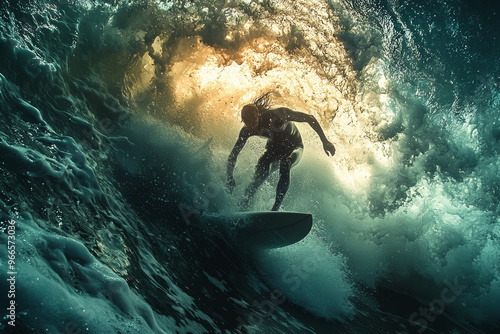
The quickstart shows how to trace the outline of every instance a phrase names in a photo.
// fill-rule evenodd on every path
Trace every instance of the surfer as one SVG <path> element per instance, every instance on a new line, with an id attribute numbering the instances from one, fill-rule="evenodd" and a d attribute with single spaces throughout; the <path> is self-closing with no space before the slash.
<path id="1" fill-rule="evenodd" d="M 269 98 L 270 91 L 255 99 L 252 103 L 244 106 L 241 111 L 241 117 L 244 125 L 234 146 L 229 156 L 227 166 L 227 185 L 231 193 L 236 185 L 233 175 L 237 157 L 250 137 L 254 135 L 267 138 L 266 150 L 258 161 L 253 180 L 245 190 L 245 199 L 239 204 L 243 210 L 248 209 L 250 202 L 258 189 L 268 176 L 271 164 L 276 168 L 279 162 L 280 177 L 277 185 L 275 202 L 271 210 L 278 211 L 289 187 L 291 168 L 299 162 L 303 151 L 303 144 L 301 136 L 297 128 L 293 122 L 307 122 L 318 134 L 323 143 L 323 147 L 327 155 L 335 155 L 335 147 L 326 137 L 321 127 L 314 116 L 282 107 L 271 110 Z"/>

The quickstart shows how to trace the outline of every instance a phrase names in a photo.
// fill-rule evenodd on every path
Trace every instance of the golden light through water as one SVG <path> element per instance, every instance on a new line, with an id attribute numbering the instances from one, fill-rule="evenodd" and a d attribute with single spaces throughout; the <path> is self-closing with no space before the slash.
<path id="1" fill-rule="evenodd" d="M 378 140 L 378 129 L 392 120 L 392 115 L 385 112 L 387 81 L 380 69 L 379 63 L 375 58 L 365 69 L 363 75 L 374 77 L 376 89 L 364 90 L 343 45 L 334 36 L 334 28 L 330 17 L 318 14 L 310 17 L 311 22 L 303 22 L 302 32 L 309 44 L 307 49 L 288 50 L 282 39 L 261 36 L 250 39 L 237 50 L 228 50 L 207 45 L 198 37 L 186 37 L 178 42 L 168 72 L 162 73 L 169 85 L 174 99 L 164 108 L 167 117 L 174 118 L 178 124 L 188 132 L 202 139 L 213 138 L 213 144 L 229 152 L 241 127 L 240 109 L 263 92 L 273 91 L 272 101 L 275 106 L 282 106 L 314 115 L 319 121 L 328 137 L 336 145 L 337 155 L 329 160 L 336 176 L 343 184 L 354 192 L 363 192 L 369 185 L 376 168 L 391 166 L 390 144 Z M 154 72 L 154 62 L 146 53 L 135 69 L 140 72 L 140 82 L 134 91 L 139 92 L 150 84 L 158 74 Z M 327 159 L 317 135 L 307 126 L 299 125 L 307 149 L 317 152 L 316 156 Z M 268 25 L 279 34 L 291 29 L 291 24 L 277 26 L 278 18 L 273 22 Z M 233 39 L 233 32 L 226 35 L 227 40 Z M 324 33 L 317 33 L 321 25 L 322 21 Z M 308 31 L 308 25 L 314 25 L 314 30 Z M 154 44 L 160 45 L 162 41 L 157 39 Z M 154 52 L 162 52 L 158 46 Z"/>

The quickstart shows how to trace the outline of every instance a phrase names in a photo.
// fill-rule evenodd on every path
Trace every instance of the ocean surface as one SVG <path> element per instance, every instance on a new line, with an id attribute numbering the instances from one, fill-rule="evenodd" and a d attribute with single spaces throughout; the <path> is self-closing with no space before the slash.
<path id="1" fill-rule="evenodd" d="M 483 0 L 177 0 L 173 1 L 63 0 L 1 0 L 0 11 L 0 333 L 446 333 L 500 333 L 500 6 Z M 287 247 L 246 252 L 233 239 L 236 226 L 207 219 L 210 214 L 225 217 L 236 211 L 266 142 L 252 137 L 238 158 L 235 173 L 237 187 L 231 195 L 225 185 L 226 162 L 241 127 L 241 107 L 267 91 L 273 104 L 314 115 L 337 150 L 334 157 L 327 156 L 316 133 L 306 123 L 296 123 L 306 144 L 301 162 L 292 170 L 291 185 L 281 210 L 312 213 L 315 222 L 306 239 Z M 278 177 L 274 172 L 258 192 L 252 211 L 270 211 Z"/>

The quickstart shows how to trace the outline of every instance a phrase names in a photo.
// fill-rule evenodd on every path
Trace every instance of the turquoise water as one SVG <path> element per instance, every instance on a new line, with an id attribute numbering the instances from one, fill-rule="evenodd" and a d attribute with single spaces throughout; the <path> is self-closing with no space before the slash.
<path id="1" fill-rule="evenodd" d="M 1 230 L 0 295 L 5 315 L 0 325 L 5 333 L 432 333 L 494 333 L 499 331 L 500 268 L 499 87 L 500 73 L 499 8 L 484 1 L 152 1 L 3 1 L 0 11 L 0 222 Z M 288 247 L 247 254 L 232 241 L 233 226 L 213 225 L 202 213 L 226 214 L 236 211 L 265 142 L 253 137 L 240 155 L 235 172 L 237 187 L 231 196 L 225 186 L 225 163 L 240 130 L 239 111 L 243 105 L 269 90 L 273 104 L 313 114 L 337 149 L 335 157 L 326 156 L 316 134 L 306 124 L 297 124 L 305 143 L 303 159 L 292 171 L 291 187 L 281 209 L 314 214 L 313 230 L 303 241 Z M 270 210 L 278 177 L 274 173 L 258 192 L 253 210 Z"/>

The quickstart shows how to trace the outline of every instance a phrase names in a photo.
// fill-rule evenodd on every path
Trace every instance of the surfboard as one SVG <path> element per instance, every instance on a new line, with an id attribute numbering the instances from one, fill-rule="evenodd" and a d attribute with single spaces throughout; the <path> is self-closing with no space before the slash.
<path id="1" fill-rule="evenodd" d="M 226 217 L 234 224 L 234 237 L 237 246 L 248 249 L 251 248 L 275 248 L 284 247 L 295 243 L 301 240 L 310 232 L 313 222 L 312 215 L 307 213 L 287 212 L 237 212 Z"/>

